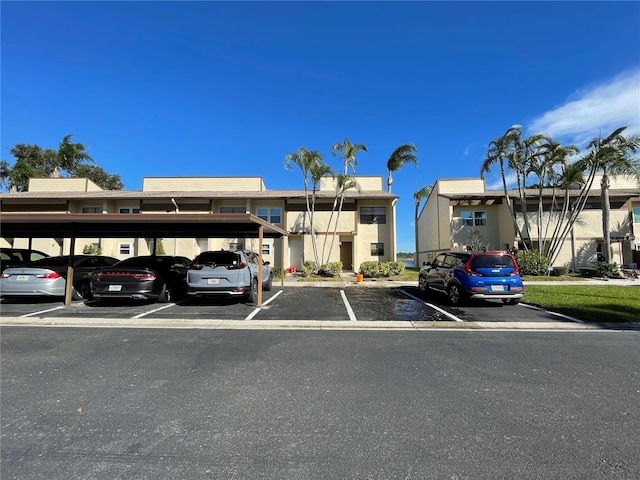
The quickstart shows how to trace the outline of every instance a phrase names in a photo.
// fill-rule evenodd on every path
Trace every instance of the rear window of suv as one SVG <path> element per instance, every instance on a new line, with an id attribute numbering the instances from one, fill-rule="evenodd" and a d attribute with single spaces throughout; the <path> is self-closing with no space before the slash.
<path id="1" fill-rule="evenodd" d="M 471 269 L 475 270 L 479 268 L 515 268 L 512 258 L 510 256 L 502 255 L 477 255 L 472 258 L 471 263 Z"/>
<path id="2" fill-rule="evenodd" d="M 204 252 L 195 259 L 194 263 L 199 264 L 231 265 L 235 265 L 241 262 L 240 256 L 236 253 L 232 252 Z"/>

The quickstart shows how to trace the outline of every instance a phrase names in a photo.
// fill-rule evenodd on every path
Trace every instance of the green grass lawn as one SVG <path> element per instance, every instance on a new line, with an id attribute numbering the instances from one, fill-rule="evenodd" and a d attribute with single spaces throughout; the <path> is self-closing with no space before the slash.
<path id="1" fill-rule="evenodd" d="M 525 291 L 524 302 L 544 308 L 548 310 L 568 315 L 588 322 L 640 322 L 640 286 L 590 285 L 525 285 Z"/>

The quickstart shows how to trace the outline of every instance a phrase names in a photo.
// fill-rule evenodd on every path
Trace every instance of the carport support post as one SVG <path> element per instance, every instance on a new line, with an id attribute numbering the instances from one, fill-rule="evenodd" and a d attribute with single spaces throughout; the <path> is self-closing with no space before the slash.
<path id="1" fill-rule="evenodd" d="M 64 305 L 67 306 L 71 305 L 72 299 L 72 295 L 74 272 L 73 263 L 75 247 L 75 233 L 72 227 L 72 234 L 70 240 L 70 248 L 69 261 L 67 269 L 67 273 L 65 289 Z"/>
<path id="2" fill-rule="evenodd" d="M 257 303 L 257 307 L 260 307 L 262 304 L 262 289 L 263 281 L 262 283 L 263 267 L 263 254 L 262 250 L 263 238 L 263 232 L 264 228 L 261 224 L 258 228 L 259 239 L 258 252 L 258 259 L 259 267 L 258 282 Z"/>

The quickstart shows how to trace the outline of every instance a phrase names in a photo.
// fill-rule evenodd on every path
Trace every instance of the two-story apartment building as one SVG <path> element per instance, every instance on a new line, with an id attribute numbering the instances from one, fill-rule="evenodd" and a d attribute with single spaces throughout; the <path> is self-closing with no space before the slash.
<path id="1" fill-rule="evenodd" d="M 538 249 L 539 241 L 537 229 L 538 189 L 527 191 L 527 210 L 530 220 L 529 239 L 517 238 L 503 190 L 486 190 L 485 180 L 478 178 L 438 179 L 428 200 L 420 213 L 418 223 L 418 257 L 419 265 L 434 258 L 437 253 L 448 249 L 466 250 L 478 243 L 488 250 L 509 250 L 527 241 L 529 246 Z M 611 260 L 621 265 L 635 263 L 640 265 L 640 188 L 634 178 L 611 178 L 610 203 Z M 602 258 L 604 243 L 602 228 L 602 210 L 599 185 L 601 177 L 596 177 L 584 208 L 564 242 L 554 265 L 576 270 Z M 545 222 L 549 218 L 554 192 L 550 189 L 543 189 L 543 218 Z M 517 190 L 512 190 L 508 192 L 521 228 L 524 224 L 522 210 Z M 551 221 L 547 232 L 550 236 L 556 223 Z M 572 191 L 572 199 L 576 199 L 579 191 Z"/>
<path id="2" fill-rule="evenodd" d="M 81 253 L 87 245 L 99 248 L 102 254 L 121 258 L 152 253 L 161 239 L 165 254 L 183 255 L 191 258 L 207 250 L 244 248 L 262 252 L 263 258 L 275 265 L 292 266 L 299 270 L 304 260 L 315 260 L 313 235 L 320 262 L 342 261 L 344 270 L 358 269 L 362 261 L 395 261 L 396 247 L 395 209 L 398 196 L 383 191 L 383 177 L 357 177 L 359 190 L 346 191 L 340 213 L 334 209 L 335 187 L 331 178 L 324 178 L 316 195 L 312 233 L 304 190 L 269 190 L 261 177 L 145 177 L 140 191 L 103 190 L 89 180 L 80 178 L 31 178 L 27 192 L 0 194 L 0 213 L 5 221 L 13 215 L 106 214 L 140 215 L 141 222 L 150 215 L 167 215 L 172 218 L 177 214 L 203 215 L 203 222 L 215 215 L 251 214 L 287 232 L 280 238 L 263 239 L 261 245 L 258 238 L 165 237 L 160 238 L 127 236 L 125 230 L 117 236 L 80 238 L 73 242 L 75 255 Z M 69 254 L 72 243 L 69 238 L 31 238 L 27 227 L 23 237 L 0 237 L 0 246 L 19 248 L 31 247 L 53 255 Z"/>

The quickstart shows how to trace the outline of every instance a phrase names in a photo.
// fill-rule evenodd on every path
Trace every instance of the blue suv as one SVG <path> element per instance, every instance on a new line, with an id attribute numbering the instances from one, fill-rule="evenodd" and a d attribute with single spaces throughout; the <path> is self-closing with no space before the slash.
<path id="1" fill-rule="evenodd" d="M 425 263 L 419 274 L 419 287 L 422 292 L 427 293 L 433 291 L 446 294 L 452 304 L 456 305 L 468 299 L 501 299 L 504 303 L 513 305 L 517 304 L 524 295 L 524 288 L 515 258 L 508 252 L 448 252 L 440 253 L 432 263 Z"/>

